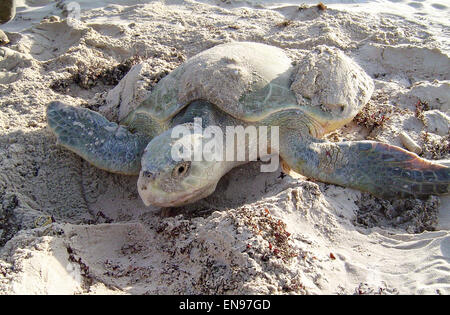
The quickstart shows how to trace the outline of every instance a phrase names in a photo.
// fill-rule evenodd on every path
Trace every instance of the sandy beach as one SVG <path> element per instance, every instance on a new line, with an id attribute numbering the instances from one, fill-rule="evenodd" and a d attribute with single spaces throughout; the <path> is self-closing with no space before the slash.
<path id="1" fill-rule="evenodd" d="M 119 105 L 136 107 L 144 100 L 158 81 L 190 57 L 219 44 L 234 41 L 260 42 L 282 48 L 293 61 L 319 45 L 338 48 L 362 67 L 374 81 L 375 90 L 369 102 L 352 122 L 324 137 L 330 141 L 353 140 L 375 140 L 405 148 L 404 134 L 414 141 L 420 156 L 431 160 L 450 159 L 450 5 L 444 0 L 322 1 L 327 8 L 318 8 L 317 2 L 283 1 L 176 0 L 158 1 L 115 0 L 107 1 L 78 1 L 80 14 L 70 1 L 19 0 L 15 20 L 0 26 L 11 42 L 0 47 L 0 294 L 433 294 L 450 294 L 450 196 L 431 196 L 427 199 L 384 200 L 356 190 L 310 180 L 302 176 L 290 177 L 281 172 L 261 173 L 258 161 L 239 167 L 223 177 L 214 193 L 205 199 L 181 208 L 146 207 L 137 193 L 136 177 L 108 173 L 98 169 L 57 144 L 47 126 L 45 108 L 53 100 L 98 111 L 114 122 L 121 116 Z"/>

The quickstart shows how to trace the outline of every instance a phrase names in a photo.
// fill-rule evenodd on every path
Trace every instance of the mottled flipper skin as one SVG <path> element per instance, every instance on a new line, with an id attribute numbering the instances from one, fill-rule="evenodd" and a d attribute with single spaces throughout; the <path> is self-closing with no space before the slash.
<path id="1" fill-rule="evenodd" d="M 139 174 L 142 154 L 150 139 L 146 136 L 129 132 L 126 128 L 110 121 L 98 113 L 84 108 L 79 108 L 65 105 L 60 102 L 52 102 L 47 109 L 47 120 L 50 128 L 56 136 L 59 144 L 79 155 L 86 160 L 101 169 L 111 172 L 129 175 L 135 175 Z"/>
<path id="2" fill-rule="evenodd" d="M 355 164 L 362 178 L 369 178 L 362 181 L 355 187 L 385 198 L 408 197 L 425 197 L 431 195 L 440 195 L 450 193 L 450 167 L 438 164 L 421 158 L 415 154 L 398 147 L 382 143 L 371 143 L 355 142 L 355 153 L 359 158 Z"/>
<path id="3" fill-rule="evenodd" d="M 294 171 L 322 181 L 369 192 L 379 197 L 386 198 L 424 197 L 431 195 L 441 195 L 450 193 L 450 167 L 420 158 L 415 154 L 398 147 L 382 143 L 369 141 L 354 141 L 335 143 L 309 139 L 305 142 L 300 142 L 296 145 L 284 148 L 283 157 L 285 161 Z M 298 151 L 291 151 L 296 147 Z"/>

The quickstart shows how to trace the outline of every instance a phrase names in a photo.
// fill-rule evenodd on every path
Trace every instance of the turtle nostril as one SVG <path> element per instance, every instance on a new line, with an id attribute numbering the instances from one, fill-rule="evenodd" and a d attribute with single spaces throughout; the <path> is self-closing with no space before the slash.
<path id="1" fill-rule="evenodd" d="M 156 176 L 154 174 L 148 171 L 144 171 L 142 175 L 143 175 L 143 177 L 151 179 L 152 179 Z"/>

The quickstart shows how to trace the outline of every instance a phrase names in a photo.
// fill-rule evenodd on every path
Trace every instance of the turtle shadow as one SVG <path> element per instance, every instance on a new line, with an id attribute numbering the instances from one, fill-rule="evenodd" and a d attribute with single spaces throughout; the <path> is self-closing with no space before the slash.
<path id="1" fill-rule="evenodd" d="M 87 203 L 83 195 L 82 178 L 82 163 L 79 157 L 56 145 L 56 141 L 47 128 L 42 128 L 29 126 L 26 131 L 22 130 L 11 131 L 0 135 L 0 218 L 2 233 L 0 237 L 0 247 L 21 230 L 37 228 L 53 222 L 59 222 L 79 224 L 91 219 Z"/>

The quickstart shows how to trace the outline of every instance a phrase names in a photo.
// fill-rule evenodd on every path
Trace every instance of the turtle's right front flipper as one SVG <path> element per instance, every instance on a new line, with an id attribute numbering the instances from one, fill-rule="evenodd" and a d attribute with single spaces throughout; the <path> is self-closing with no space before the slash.
<path id="1" fill-rule="evenodd" d="M 60 102 L 51 102 L 47 109 L 47 120 L 50 128 L 57 138 L 59 144 L 74 152 L 98 168 L 111 172 L 129 175 L 135 175 L 139 173 L 142 153 L 150 140 L 148 136 L 144 136 L 139 134 L 133 134 L 124 127 L 109 121 L 104 117 L 98 113 L 84 108 L 73 107 L 65 105 Z"/>
<path id="2" fill-rule="evenodd" d="M 450 167 L 445 165 L 423 159 L 415 154 L 398 147 L 382 143 L 370 141 L 352 141 L 336 143 L 314 140 L 310 142 L 298 142 L 282 150 L 283 159 L 293 170 L 304 175 L 326 182 L 354 188 L 359 190 L 366 191 L 383 198 L 422 197 L 430 195 L 440 195 L 450 193 Z M 296 147 L 295 151 L 290 148 Z"/>

